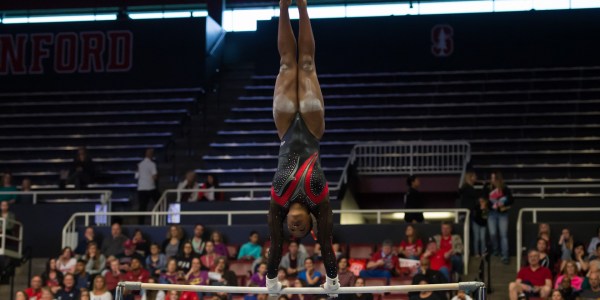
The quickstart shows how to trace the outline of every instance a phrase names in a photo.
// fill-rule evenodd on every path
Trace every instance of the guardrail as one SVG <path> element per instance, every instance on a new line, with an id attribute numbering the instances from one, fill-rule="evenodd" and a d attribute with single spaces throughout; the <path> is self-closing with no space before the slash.
<path id="1" fill-rule="evenodd" d="M 519 210 L 517 222 L 516 227 L 516 231 L 517 236 L 516 247 L 517 272 L 519 271 L 522 261 L 522 251 L 523 243 L 522 239 L 523 233 L 523 214 L 527 212 L 532 212 L 532 220 L 535 225 L 537 222 L 537 212 L 581 212 L 600 211 L 600 207 L 580 207 L 576 208 L 570 207 L 560 207 L 550 208 L 546 207 L 542 208 L 530 208 L 523 208 Z"/>
<path id="2" fill-rule="evenodd" d="M 110 207 L 110 200 L 112 195 L 112 191 L 108 190 L 59 190 L 55 191 L 0 191 L 0 195 L 32 195 L 33 204 L 37 204 L 39 196 L 46 195 L 99 195 L 98 202 L 107 203 Z M 64 199 L 64 202 L 69 202 L 69 199 Z"/>
<path id="3" fill-rule="evenodd" d="M 22 257 L 23 243 L 23 224 L 13 219 L 0 218 L 0 256 L 8 256 L 14 258 L 20 259 Z M 16 242 L 16 245 L 12 245 L 10 248 L 7 241 L 12 241 Z"/>
<path id="4" fill-rule="evenodd" d="M 120 217 L 151 216 L 161 216 L 190 215 L 194 216 L 211 215 L 223 215 L 227 216 L 227 226 L 233 225 L 233 217 L 237 215 L 268 215 L 268 210 L 252 210 L 250 211 L 185 211 L 173 213 L 174 212 L 118 212 L 96 213 L 89 212 L 83 213 L 76 213 L 72 215 L 63 228 L 62 235 L 62 247 L 70 246 L 75 248 L 78 242 L 77 227 L 77 218 L 83 218 L 83 222 L 82 226 L 90 226 L 90 218 L 101 216 L 110 217 L 116 216 Z M 470 215 L 470 211 L 466 209 L 366 209 L 361 210 L 333 210 L 333 214 L 376 214 L 376 224 L 381 224 L 384 215 L 388 214 L 412 212 L 447 212 L 453 215 L 455 223 L 459 223 L 460 219 L 459 214 L 464 214 L 466 216 L 465 220 L 469 220 Z M 466 273 L 468 269 L 468 265 L 470 238 L 470 222 L 463 222 L 463 233 L 464 246 L 463 260 L 465 265 L 464 269 Z M 164 226 L 155 223 L 151 226 Z"/>

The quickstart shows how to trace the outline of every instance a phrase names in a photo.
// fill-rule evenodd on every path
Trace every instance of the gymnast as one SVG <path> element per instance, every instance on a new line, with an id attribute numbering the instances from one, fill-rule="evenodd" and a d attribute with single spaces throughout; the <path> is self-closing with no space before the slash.
<path id="1" fill-rule="evenodd" d="M 280 56 L 280 69 L 276 81 L 274 92 L 273 110 L 274 120 L 281 143 L 279 152 L 278 167 L 272 183 L 270 207 L 268 221 L 270 230 L 271 242 L 268 260 L 267 285 L 270 294 L 277 294 L 283 287 L 277 279 L 278 268 L 281 260 L 284 240 L 283 224 L 287 217 L 287 226 L 290 233 L 296 239 L 302 238 L 312 233 L 320 244 L 326 272 L 326 281 L 322 286 L 325 292 L 333 292 L 339 288 L 336 258 L 332 248 L 332 212 L 329 200 L 327 182 L 320 165 L 319 150 L 319 141 L 324 132 L 324 109 L 323 98 L 318 80 L 314 62 L 315 52 L 315 44 L 307 9 L 307 0 L 297 0 L 299 15 L 299 27 L 298 46 L 292 29 L 288 10 L 292 0 L 280 0 L 280 11 L 278 35 L 278 49 Z"/>

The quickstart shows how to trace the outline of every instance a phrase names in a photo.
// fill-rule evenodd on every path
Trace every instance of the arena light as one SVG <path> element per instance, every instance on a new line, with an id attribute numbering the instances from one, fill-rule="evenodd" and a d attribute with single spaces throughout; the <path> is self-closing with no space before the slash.
<path id="1" fill-rule="evenodd" d="M 596 0 L 571 0 L 570 3 L 570 8 L 575 9 L 598 8 L 600 8 L 600 1 Z"/>
<path id="2" fill-rule="evenodd" d="M 401 15 L 405 15 L 410 14 L 410 6 L 407 4 L 384 4 L 380 5 L 351 5 L 347 6 L 346 11 L 346 17 L 350 18 L 355 17 L 375 17 L 384 16 Z"/>
<path id="3" fill-rule="evenodd" d="M 204 17 L 208 16 L 208 12 L 206 11 L 193 11 L 192 13 L 192 17 Z"/>
<path id="4" fill-rule="evenodd" d="M 189 11 L 177 11 L 173 12 L 164 12 L 163 14 L 163 18 L 188 18 L 192 16 L 192 13 Z"/>
<path id="5" fill-rule="evenodd" d="M 128 13 L 129 18 L 134 19 L 132 20 L 149 19 L 162 19 L 163 17 L 163 13 L 161 12 L 147 12 L 143 13 Z"/>
<path id="6" fill-rule="evenodd" d="M 454 218 L 454 214 L 450 212 L 424 212 L 423 214 L 425 219 L 434 220 L 441 220 Z M 405 213 L 393 213 L 392 216 L 395 219 L 404 219 Z"/>
<path id="7" fill-rule="evenodd" d="M 535 0 L 533 3 L 533 9 L 538 10 L 551 10 L 568 9 L 570 5 L 570 0 L 554 0 L 550 1 L 544 0 Z"/>
<path id="8" fill-rule="evenodd" d="M 527 11 L 532 9 L 533 5 L 531 1 L 515 0 L 498 0 L 494 1 L 494 11 L 497 12 L 523 11 Z"/>
<path id="9" fill-rule="evenodd" d="M 494 7 L 492 1 L 456 1 L 452 2 L 436 2 L 418 3 L 418 11 L 420 15 L 441 14 L 468 13 L 474 13 L 493 12 Z"/>
<path id="10" fill-rule="evenodd" d="M 3 19 L 2 22 L 4 24 L 13 24 L 36 23 L 43 23 L 66 22 L 74 22 L 97 21 L 101 21 L 116 20 L 117 17 L 116 14 L 89 14 L 85 15 L 65 15 L 43 16 L 16 17 L 8 17 Z"/>

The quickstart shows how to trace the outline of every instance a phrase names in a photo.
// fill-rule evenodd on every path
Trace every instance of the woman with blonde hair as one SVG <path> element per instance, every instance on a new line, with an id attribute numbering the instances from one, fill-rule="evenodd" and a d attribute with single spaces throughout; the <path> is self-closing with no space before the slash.
<path id="1" fill-rule="evenodd" d="M 557 289 L 560 287 L 561 283 L 565 278 L 570 280 L 570 284 L 574 291 L 577 292 L 581 290 L 584 279 L 577 275 L 578 270 L 575 261 L 570 260 L 565 263 L 564 271 L 563 269 L 562 275 L 558 276 L 555 282 L 554 288 Z"/>
<path id="2" fill-rule="evenodd" d="M 487 223 L 490 235 L 494 255 L 501 255 L 502 261 L 505 265 L 509 263 L 508 218 L 510 208 L 514 201 L 511 191 L 506 185 L 501 172 L 497 171 L 491 173 L 490 178 L 490 182 L 484 186 L 484 190 L 482 196 L 487 198 L 490 206 L 490 210 Z"/>
<path id="3" fill-rule="evenodd" d="M 92 300 L 111 300 L 113 299 L 111 294 L 107 289 L 104 277 L 100 276 L 96 276 L 93 281 L 93 285 L 92 283 L 93 288 L 91 293 L 90 294 Z"/>
<path id="4" fill-rule="evenodd" d="M 106 260 L 104 255 L 100 253 L 97 244 L 94 242 L 89 242 L 87 248 L 86 253 L 83 257 L 83 260 L 87 261 L 85 269 L 87 270 L 85 271 L 91 275 L 89 276 L 94 276 L 101 273 L 105 268 L 106 264 Z"/>
<path id="5" fill-rule="evenodd" d="M 168 259 L 169 258 L 174 257 L 178 255 L 182 250 L 184 236 L 184 232 L 181 226 L 177 225 L 171 225 L 167 234 L 166 238 L 162 244 L 162 251 Z"/>

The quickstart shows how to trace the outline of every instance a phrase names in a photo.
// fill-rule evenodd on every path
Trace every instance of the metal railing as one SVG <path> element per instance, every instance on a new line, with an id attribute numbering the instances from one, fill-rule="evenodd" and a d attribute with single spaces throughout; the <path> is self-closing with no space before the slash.
<path id="1" fill-rule="evenodd" d="M 15 196 L 24 195 L 31 195 L 32 197 L 33 204 L 37 204 L 39 201 L 39 196 L 50 195 L 98 195 L 98 199 L 97 202 L 106 203 L 108 204 L 110 210 L 110 201 L 112 194 L 112 190 L 58 190 L 54 191 L 0 191 L 0 195 L 17 195 Z M 69 202 L 69 199 L 64 199 L 64 202 Z M 88 199 L 95 202 L 94 199 Z"/>
<path id="2" fill-rule="evenodd" d="M 218 215 L 227 216 L 227 220 L 226 225 L 231 226 L 233 223 L 233 217 L 243 215 L 268 215 L 268 210 L 247 210 L 245 211 L 192 211 L 170 212 L 109 212 L 105 213 L 83 212 L 73 214 L 63 228 L 62 235 L 62 247 L 70 246 L 71 247 L 76 247 L 78 242 L 77 226 L 78 226 L 77 220 L 83 217 L 83 223 L 79 226 L 90 226 L 90 218 L 101 216 L 112 217 L 116 216 L 121 217 L 150 216 L 173 216 L 177 215 L 194 216 Z M 470 215 L 470 211 L 466 209 L 370 209 L 364 209 L 360 210 L 333 210 L 333 214 L 376 214 L 376 224 L 381 224 L 384 215 L 388 214 L 412 212 L 448 212 L 453 214 L 455 223 L 459 224 L 460 220 L 459 214 L 463 214 L 466 216 L 465 220 L 469 220 Z M 470 222 L 463 222 L 463 232 L 464 248 L 463 259 L 465 266 L 465 273 L 468 269 L 468 263 L 470 239 Z M 152 226 L 164 226 L 162 225 L 152 224 Z"/>
<path id="3" fill-rule="evenodd" d="M 516 228 L 517 241 L 516 242 L 516 258 L 517 262 L 516 267 L 518 272 L 521 266 L 522 262 L 522 254 L 523 243 L 522 239 L 523 235 L 523 214 L 527 212 L 532 212 L 532 220 L 535 225 L 537 222 L 537 212 L 581 212 L 600 211 L 600 207 L 557 207 L 551 208 L 547 207 L 541 208 L 523 208 L 519 210 Z"/>
<path id="4" fill-rule="evenodd" d="M 14 258 L 20 259 L 22 257 L 23 243 L 23 224 L 13 219 L 0 218 L 0 256 L 8 256 Z M 7 241 L 17 242 L 11 248 L 8 244 Z"/>
<path id="5" fill-rule="evenodd" d="M 467 164 L 470 160 L 471 154 L 470 144 L 465 141 L 410 141 L 406 142 L 378 142 L 359 144 L 355 145 L 350 158 L 355 166 L 358 173 L 368 175 L 392 175 L 435 174 L 464 174 Z"/>
<path id="6" fill-rule="evenodd" d="M 600 184 L 545 184 L 541 185 L 535 184 L 517 184 L 513 185 L 509 185 L 509 187 L 513 192 L 513 196 L 518 197 L 532 197 L 544 199 L 549 198 L 566 197 L 564 196 L 573 197 L 577 196 L 582 197 L 595 197 L 600 196 Z M 590 189 L 588 188 L 598 189 L 598 193 L 581 192 L 579 193 L 565 193 L 561 192 L 557 193 L 552 193 L 548 191 L 560 189 Z M 532 193 L 524 193 L 525 190 L 536 191 Z"/>

